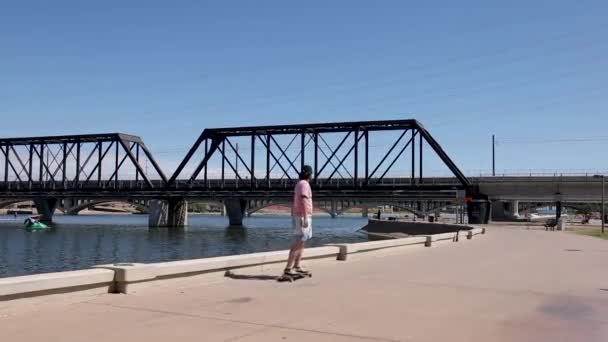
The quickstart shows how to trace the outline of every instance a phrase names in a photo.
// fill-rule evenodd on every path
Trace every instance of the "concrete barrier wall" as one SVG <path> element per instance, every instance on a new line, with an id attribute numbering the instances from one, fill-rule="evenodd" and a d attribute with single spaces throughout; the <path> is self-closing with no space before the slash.
<path id="1" fill-rule="evenodd" d="M 114 283 L 114 272 L 110 270 L 100 269 L 83 270 L 49 273 L 6 278 L 0 278 L 0 301 L 28 297 L 66 292 L 79 291 L 94 288 L 99 288 L 106 292 L 110 292 Z"/>
<path id="2" fill-rule="evenodd" d="M 475 228 L 471 230 L 472 235 L 486 234 L 485 233 L 486 229 L 484 228 Z"/>
<path id="3" fill-rule="evenodd" d="M 147 264 L 137 263 L 123 263 L 108 265 L 101 265 L 89 270 L 71 271 L 0 279 L 0 301 L 58 293 L 73 292 L 97 288 L 101 289 L 105 292 L 114 292 L 129 293 L 133 286 L 144 283 L 150 283 L 167 279 L 209 274 L 220 277 L 224 272 L 234 269 L 244 269 L 262 265 L 279 265 L 287 261 L 288 251 L 275 251 L 249 254 Z M 417 247 L 429 247 L 438 242 L 456 241 L 456 233 L 446 233 L 385 240 L 346 244 L 336 244 L 320 247 L 306 249 L 304 259 L 346 260 L 348 255 L 368 253 L 381 250 Z M 459 239 L 465 238 L 472 239 L 474 235 L 485 234 L 485 228 L 475 228 L 459 232 Z"/>
<path id="4" fill-rule="evenodd" d="M 95 266 L 98 268 L 111 270 L 115 272 L 115 288 L 117 292 L 128 293 L 133 286 L 132 285 L 166 279 L 190 276 L 208 273 L 220 272 L 223 273 L 229 270 L 234 269 L 273 264 L 286 262 L 290 251 L 274 251 L 239 255 L 206 258 L 165 262 L 150 264 L 121 264 L 105 265 Z M 338 257 L 341 248 L 334 246 L 324 246 L 326 247 L 307 248 L 303 260 L 327 258 L 334 260 Z"/>
<path id="5" fill-rule="evenodd" d="M 340 248 L 340 253 L 338 256 L 338 260 L 346 260 L 348 255 L 350 254 L 373 251 L 381 249 L 416 245 L 423 246 L 427 243 L 428 238 L 424 235 L 419 237 L 410 237 L 398 239 L 394 239 L 382 240 L 358 243 L 342 244 L 334 244 L 331 246 L 336 246 Z"/>
<path id="6" fill-rule="evenodd" d="M 384 220 L 369 219 L 368 224 L 361 229 L 367 232 L 378 233 L 402 233 L 410 235 L 431 235 L 472 229 L 473 227 L 462 225 L 438 223 L 416 222 L 412 222 Z"/>
<path id="7" fill-rule="evenodd" d="M 275 251 L 273 252 L 267 252 L 239 255 L 209 258 L 168 262 L 154 264 L 158 271 L 158 276 L 162 277 L 177 276 L 182 274 L 197 273 L 216 271 L 224 271 L 230 269 L 254 266 L 263 264 L 278 263 L 286 262 L 290 251 Z M 324 247 L 307 248 L 303 259 L 326 258 L 331 258 L 335 259 L 339 253 L 339 247 L 328 246 Z"/>
<path id="8" fill-rule="evenodd" d="M 432 239 L 433 242 L 437 241 L 448 240 L 454 240 L 456 236 L 457 233 L 452 233 L 452 232 L 450 233 L 446 233 L 430 235 Z"/>

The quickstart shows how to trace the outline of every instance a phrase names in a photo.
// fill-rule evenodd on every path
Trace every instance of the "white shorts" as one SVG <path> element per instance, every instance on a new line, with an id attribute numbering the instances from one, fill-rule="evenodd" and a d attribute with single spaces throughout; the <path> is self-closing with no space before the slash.
<path id="1" fill-rule="evenodd" d="M 307 216 L 308 226 L 304 227 L 304 217 L 292 216 L 293 231 L 294 241 L 305 241 L 309 240 L 312 236 L 312 216 Z"/>

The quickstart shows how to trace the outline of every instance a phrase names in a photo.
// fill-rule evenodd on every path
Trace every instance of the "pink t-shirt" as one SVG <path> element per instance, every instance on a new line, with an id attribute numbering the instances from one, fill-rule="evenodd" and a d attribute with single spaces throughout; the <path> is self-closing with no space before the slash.
<path id="1" fill-rule="evenodd" d="M 295 185 L 293 204 L 293 216 L 303 217 L 306 216 L 312 216 L 313 211 L 312 194 L 311 188 L 309 182 L 305 180 L 301 180 Z"/>

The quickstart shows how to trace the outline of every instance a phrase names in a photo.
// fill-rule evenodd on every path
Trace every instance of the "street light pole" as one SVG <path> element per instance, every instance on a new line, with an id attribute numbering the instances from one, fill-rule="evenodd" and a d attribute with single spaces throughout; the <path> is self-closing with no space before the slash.
<path id="1" fill-rule="evenodd" d="M 602 182 L 601 183 L 602 188 L 601 207 L 601 231 L 603 235 L 605 231 L 605 180 L 605 175 L 603 174 L 601 175 L 594 175 L 594 178 L 601 178 Z"/>
<path id="2" fill-rule="evenodd" d="M 492 138 L 492 176 L 495 176 L 495 136 L 493 133 Z"/>
<path id="3" fill-rule="evenodd" d="M 601 221 L 602 225 L 601 226 L 601 231 L 603 235 L 605 231 L 605 186 L 605 175 L 602 175 L 602 200 Z"/>

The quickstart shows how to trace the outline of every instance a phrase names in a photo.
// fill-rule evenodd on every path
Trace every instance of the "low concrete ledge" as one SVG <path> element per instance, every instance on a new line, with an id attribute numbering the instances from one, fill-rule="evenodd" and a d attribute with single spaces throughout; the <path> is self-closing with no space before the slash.
<path id="1" fill-rule="evenodd" d="M 275 251 L 273 252 L 266 252 L 238 255 L 208 258 L 158 263 L 149 265 L 156 267 L 158 277 L 165 277 L 185 275 L 195 273 L 200 273 L 218 271 L 224 271 L 228 269 L 254 266 L 272 263 L 286 262 L 290 251 Z M 306 248 L 303 259 L 326 258 L 336 258 L 340 251 L 338 247 L 332 246 Z"/>
<path id="2" fill-rule="evenodd" d="M 110 270 L 114 272 L 114 282 L 138 282 L 156 278 L 158 273 L 157 269 L 153 264 L 133 263 L 115 263 L 117 264 L 99 265 L 93 268 L 100 269 L 105 269 Z"/>
<path id="3" fill-rule="evenodd" d="M 404 233 L 411 236 L 416 235 L 420 236 L 427 235 L 434 235 L 472 229 L 472 226 L 461 224 L 454 224 L 440 223 L 436 222 L 432 223 L 419 221 L 415 222 L 410 221 L 390 220 L 379 220 L 370 218 L 367 225 L 361 229 L 364 231 L 374 233 Z"/>
<path id="4" fill-rule="evenodd" d="M 451 241 L 454 242 L 464 238 L 471 239 L 474 235 L 486 233 L 484 228 L 478 228 L 477 229 L 465 230 L 460 231 L 429 235 L 417 236 L 413 236 L 405 238 L 391 239 L 367 242 L 346 244 L 331 244 L 327 246 L 336 246 L 340 248 L 340 252 L 338 256 L 338 260 L 347 260 L 348 255 L 362 252 L 373 251 L 388 248 L 409 246 L 410 245 L 423 245 L 427 247 L 431 247 L 433 242 Z"/>
<path id="5" fill-rule="evenodd" d="M 158 274 L 158 269 L 154 264 L 132 263 L 115 263 L 117 264 L 102 265 L 94 266 L 98 269 L 106 269 L 112 271 L 114 274 L 114 281 L 113 292 L 118 293 L 127 293 L 130 286 L 130 284 L 135 284 L 155 280 Z"/>
<path id="6" fill-rule="evenodd" d="M 471 235 L 474 235 L 485 234 L 486 230 L 485 228 L 475 228 L 469 231 L 473 234 Z"/>
<path id="7" fill-rule="evenodd" d="M 338 260 L 346 260 L 348 254 L 352 254 L 356 253 L 372 251 L 388 248 L 399 247 L 411 245 L 424 245 L 427 241 L 427 237 L 408 237 L 406 238 L 374 241 L 368 242 L 355 243 L 347 244 L 333 244 L 328 246 L 336 246 L 340 248 L 340 253 L 338 256 Z"/>
<path id="8" fill-rule="evenodd" d="M 450 240 L 455 241 L 458 233 L 454 232 L 449 232 L 451 233 L 446 233 L 430 235 L 432 240 L 432 242 L 442 241 L 446 240 Z"/>
<path id="9" fill-rule="evenodd" d="M 5 278 L 0 278 L 0 301 L 24 298 L 45 295 L 86 290 L 94 288 L 105 288 L 105 292 L 111 292 L 114 280 L 114 272 L 110 270 L 100 269 L 83 270 L 60 272 Z"/>
<path id="10" fill-rule="evenodd" d="M 126 264 L 100 265 L 96 267 L 115 271 L 115 291 L 122 293 L 128 293 L 132 287 L 131 285 L 158 280 L 165 279 L 191 276 L 201 274 L 219 272 L 224 272 L 233 269 L 286 262 L 290 251 L 275 251 L 247 254 L 197 259 L 145 264 L 130 263 Z M 336 246 L 325 246 L 327 247 L 306 248 L 303 260 L 325 258 L 336 259 L 340 252 L 340 248 Z"/>

